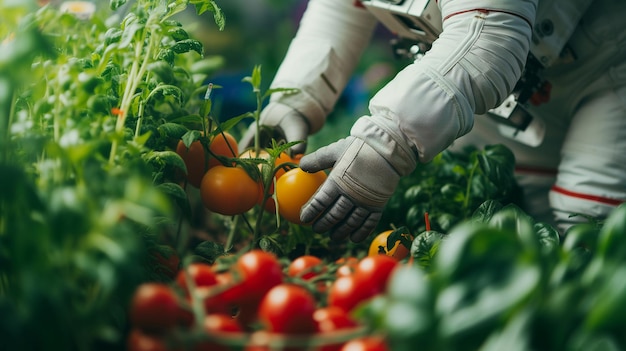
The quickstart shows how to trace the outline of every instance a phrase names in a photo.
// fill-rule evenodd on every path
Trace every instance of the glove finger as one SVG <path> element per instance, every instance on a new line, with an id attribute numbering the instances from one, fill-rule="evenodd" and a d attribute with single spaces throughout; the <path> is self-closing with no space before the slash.
<path id="1" fill-rule="evenodd" d="M 352 141 L 352 139 L 344 138 L 321 148 L 312 153 L 302 157 L 299 164 L 302 169 L 308 172 L 315 172 L 333 167 L 335 163 L 348 147 Z"/>
<path id="2" fill-rule="evenodd" d="M 347 218 L 334 229 L 331 231 L 330 235 L 331 239 L 335 240 L 339 240 L 339 238 L 344 238 L 356 232 L 363 226 L 370 214 L 370 211 L 362 207 L 356 207 L 352 212 Z"/>
<path id="3" fill-rule="evenodd" d="M 373 212 L 366 218 L 362 226 L 361 226 L 349 236 L 351 240 L 356 243 L 363 241 L 367 237 L 373 232 L 381 218 L 382 214 L 381 212 Z"/>
<path id="4" fill-rule="evenodd" d="M 321 233 L 326 232 L 331 230 L 344 220 L 354 209 L 354 204 L 350 199 L 344 196 L 339 196 L 335 202 L 319 217 L 315 221 L 312 227 L 315 232 Z M 349 232 L 334 232 L 333 240 L 343 240 L 348 236 Z"/>
<path id="5" fill-rule="evenodd" d="M 337 188 L 331 180 L 327 180 L 306 203 L 302 207 L 300 213 L 300 220 L 304 223 L 311 223 L 329 208 L 339 195 Z"/>
<path id="6" fill-rule="evenodd" d="M 289 120 L 289 123 L 281 123 L 279 126 L 287 142 L 303 141 L 304 142 L 295 145 L 290 148 L 292 155 L 303 154 L 306 149 L 306 141 L 308 134 L 308 127 L 303 119 L 299 118 L 296 118 Z"/>
<path id="7" fill-rule="evenodd" d="M 256 132 L 256 124 L 253 122 L 246 131 L 242 137 L 239 141 L 238 145 L 238 149 L 242 151 L 248 148 L 253 146 Z"/>

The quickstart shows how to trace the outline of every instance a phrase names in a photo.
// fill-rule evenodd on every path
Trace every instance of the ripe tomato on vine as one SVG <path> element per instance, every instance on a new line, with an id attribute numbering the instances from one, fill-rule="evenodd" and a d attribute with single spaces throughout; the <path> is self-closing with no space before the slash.
<path id="1" fill-rule="evenodd" d="M 235 215 L 244 213 L 251 209 L 257 204 L 259 195 L 258 183 L 241 167 L 229 167 L 221 165 L 217 165 L 209 169 L 204 176 L 201 183 L 200 190 L 202 202 L 207 209 L 213 212 L 225 215 Z"/>
<path id="2" fill-rule="evenodd" d="M 205 151 L 201 141 L 197 140 L 191 143 L 188 149 L 182 140 L 179 140 L 176 148 L 176 152 L 183 160 L 187 169 L 187 174 L 186 178 L 188 183 L 196 188 L 200 188 L 200 185 L 207 168 L 207 164 Z"/>
<path id="3" fill-rule="evenodd" d="M 326 173 L 322 171 L 311 173 L 306 172 L 300 168 L 295 168 L 288 171 L 277 180 L 276 187 L 276 194 L 279 214 L 288 221 L 297 224 L 303 225 L 300 219 L 300 211 L 302 207 L 313 195 L 321 185 L 325 181 L 327 177 Z"/>
<path id="4" fill-rule="evenodd" d="M 208 160 L 207 169 L 211 169 L 211 168 L 222 164 L 219 159 L 211 155 L 216 155 L 232 158 L 236 157 L 239 153 L 237 141 L 234 136 L 227 132 L 223 131 L 215 135 L 211 140 L 209 145 L 209 149 L 211 154 Z"/>

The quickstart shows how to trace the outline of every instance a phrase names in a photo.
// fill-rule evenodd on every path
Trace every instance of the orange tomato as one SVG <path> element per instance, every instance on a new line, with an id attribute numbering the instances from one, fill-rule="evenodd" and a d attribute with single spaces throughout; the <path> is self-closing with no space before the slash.
<path id="1" fill-rule="evenodd" d="M 313 173 L 308 173 L 299 168 L 295 168 L 288 171 L 277 180 L 276 187 L 276 195 L 278 206 L 279 214 L 288 221 L 297 224 L 305 224 L 300 221 L 300 211 L 302 207 L 313 195 L 327 178 L 326 172 L 320 171 Z"/>
<path id="2" fill-rule="evenodd" d="M 242 167 L 227 167 L 220 164 L 209 169 L 204 176 L 202 180 L 200 190 L 202 202 L 207 209 L 213 212 L 225 215 L 232 215 L 241 214 L 249 210 L 255 206 L 258 200 L 258 185 Z"/>
<path id="3" fill-rule="evenodd" d="M 177 145 L 176 152 L 183 160 L 187 169 L 187 176 L 186 176 L 188 183 L 197 188 L 199 188 L 203 177 L 206 171 L 207 163 L 205 156 L 205 151 L 202 143 L 198 140 L 194 141 L 188 149 L 182 140 L 179 140 Z"/>
<path id="4" fill-rule="evenodd" d="M 387 250 L 387 243 L 389 235 L 394 231 L 392 230 L 388 230 L 377 234 L 370 244 L 368 252 L 368 256 L 374 256 L 382 254 L 392 257 L 399 261 L 403 259 L 409 255 L 410 250 L 399 241 L 401 240 L 397 240 L 393 247 L 389 250 Z"/>
<path id="5" fill-rule="evenodd" d="M 209 145 L 209 148 L 212 153 L 220 156 L 229 157 L 235 157 L 239 154 L 237 141 L 229 132 L 224 132 L 220 133 L 213 137 Z M 218 165 L 221 165 L 221 163 L 218 159 L 214 157 L 210 157 L 208 161 L 208 169 L 209 169 Z"/>

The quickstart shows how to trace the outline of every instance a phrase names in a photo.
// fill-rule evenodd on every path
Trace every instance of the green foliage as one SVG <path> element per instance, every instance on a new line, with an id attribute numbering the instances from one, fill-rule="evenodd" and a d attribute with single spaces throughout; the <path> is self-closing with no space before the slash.
<path id="1" fill-rule="evenodd" d="M 623 236 L 626 220 L 626 205 L 617 207 L 604 222 L 576 224 L 563 235 L 564 242 L 552 226 L 534 220 L 514 205 L 503 206 L 488 200 L 470 219 L 462 221 L 445 234 L 426 232 L 416 237 L 413 243 L 412 254 L 415 260 L 392 276 L 387 294 L 366 306 L 361 314 L 376 331 L 386 334 L 393 350 L 408 350 L 418 345 L 421 350 L 536 350 L 623 349 L 626 343 L 622 330 L 626 308 L 624 272 L 626 241 L 617 239 Z"/>
<path id="2" fill-rule="evenodd" d="M 151 254 L 162 251 L 164 241 L 176 228 L 176 210 L 189 211 L 189 202 L 183 189 L 167 175 L 185 168 L 182 159 L 169 148 L 173 140 L 178 140 L 189 128 L 173 121 L 196 114 L 201 103 L 196 92 L 211 70 L 192 71 L 190 61 L 202 61 L 202 45 L 170 18 L 187 7 L 187 1 L 135 1 L 122 20 L 116 23 L 117 13 L 100 8 L 90 19 L 81 19 L 70 13 L 61 13 L 52 5 L 39 8 L 32 2 L 10 2 L 0 7 L 0 141 L 0 336 L 5 350 L 102 350 L 120 349 L 125 337 L 129 298 L 138 284 L 148 279 L 158 279 Z M 223 28 L 223 19 L 214 1 L 195 1 L 199 11 L 215 11 Z M 111 10 L 119 9 L 126 1 L 110 1 Z"/>
<path id="3" fill-rule="evenodd" d="M 427 164 L 419 164 L 412 174 L 402 179 L 384 211 L 378 231 L 394 226 L 406 226 L 411 233 L 420 233 L 426 230 L 425 212 L 429 214 L 431 229 L 440 232 L 446 232 L 461 221 L 468 219 L 479 206 L 490 199 L 503 203 L 510 203 L 516 201 L 517 184 L 513 174 L 515 159 L 510 150 L 501 145 L 492 145 L 480 150 L 476 149 L 468 149 L 461 152 L 444 151 Z"/>

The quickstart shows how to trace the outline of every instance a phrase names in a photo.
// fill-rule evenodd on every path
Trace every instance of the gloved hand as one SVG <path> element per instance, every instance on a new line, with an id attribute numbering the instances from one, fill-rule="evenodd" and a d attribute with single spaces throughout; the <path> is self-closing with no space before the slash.
<path id="1" fill-rule="evenodd" d="M 312 223 L 313 230 L 320 233 L 328 231 L 333 240 L 342 240 L 349 236 L 352 241 L 359 242 L 363 240 L 374 230 L 380 219 L 384 207 L 396 188 L 400 178 L 411 173 L 416 166 L 417 156 L 410 143 L 391 119 L 373 116 L 359 118 L 352 128 L 349 136 L 303 157 L 300 161 L 300 167 L 307 172 L 314 172 L 333 167 L 327 179 L 313 196 L 302 208 L 300 216 L 303 223 Z"/>
<path id="2" fill-rule="evenodd" d="M 278 141 L 283 140 L 287 142 L 300 141 L 305 141 L 290 148 L 293 154 L 303 154 L 306 148 L 306 140 L 309 134 L 309 124 L 306 118 L 296 110 L 286 105 L 275 102 L 270 102 L 261 112 L 259 123 L 261 126 L 260 139 L 261 147 L 271 146 L 271 138 Z M 254 141 L 256 132 L 256 123 L 253 122 L 240 140 L 238 145 L 239 150 L 243 150 L 254 145 Z"/>

